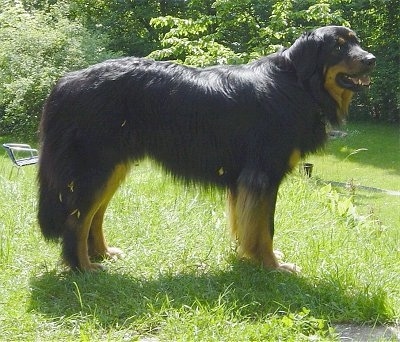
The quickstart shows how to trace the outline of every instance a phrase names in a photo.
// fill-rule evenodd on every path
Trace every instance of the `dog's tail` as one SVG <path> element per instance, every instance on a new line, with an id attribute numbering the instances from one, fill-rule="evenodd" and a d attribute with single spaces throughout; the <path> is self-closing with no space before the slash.
<path id="1" fill-rule="evenodd" d="M 49 98 L 44 108 L 40 128 L 40 143 L 41 147 L 39 155 L 38 183 L 39 187 L 38 200 L 38 220 L 41 231 L 45 238 L 49 240 L 57 240 L 63 237 L 64 233 L 67 228 L 68 210 L 69 205 L 65 198 L 65 190 L 71 182 L 69 162 L 69 153 L 70 148 L 67 142 L 69 135 L 67 128 L 60 126 L 64 122 L 61 120 L 55 120 L 57 111 L 52 105 L 53 101 Z"/>
<path id="2" fill-rule="evenodd" d="M 46 162 L 46 152 L 40 154 L 39 169 L 38 177 L 39 187 L 38 214 L 38 219 L 41 231 L 45 238 L 51 240 L 57 240 L 62 237 L 66 227 L 67 211 L 63 201 L 62 194 L 57 191 L 57 186 L 53 183 L 58 181 L 51 178 L 57 176 L 52 169 L 51 162 L 49 166 Z"/>
<path id="3" fill-rule="evenodd" d="M 60 203 L 61 197 L 57 196 L 54 192 L 52 192 L 49 186 L 46 182 L 40 181 L 39 190 L 38 217 L 39 224 L 41 229 L 41 231 L 45 238 L 51 240 L 57 240 L 62 236 L 65 229 L 65 224 L 66 218 L 65 211 Z"/>

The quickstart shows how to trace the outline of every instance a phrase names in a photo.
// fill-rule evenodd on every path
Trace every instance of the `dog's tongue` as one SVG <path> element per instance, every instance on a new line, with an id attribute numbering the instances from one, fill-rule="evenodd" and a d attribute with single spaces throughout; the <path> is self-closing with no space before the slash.
<path id="1" fill-rule="evenodd" d="M 366 75 L 362 75 L 364 76 L 356 77 L 352 77 L 351 79 L 355 85 L 356 84 L 365 86 L 369 86 L 371 82 L 370 79 L 370 77 Z"/>

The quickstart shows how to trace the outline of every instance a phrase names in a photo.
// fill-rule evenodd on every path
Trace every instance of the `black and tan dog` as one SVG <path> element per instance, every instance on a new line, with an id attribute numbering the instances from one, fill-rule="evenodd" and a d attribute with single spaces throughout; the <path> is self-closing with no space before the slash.
<path id="1" fill-rule="evenodd" d="M 108 246 L 103 234 L 103 219 L 108 203 L 128 172 L 130 163 L 147 156 L 156 160 L 171 174 L 185 181 L 227 188 L 230 212 L 230 224 L 233 236 L 237 239 L 240 255 L 256 261 L 268 268 L 277 268 L 294 271 L 296 266 L 278 262 L 273 250 L 274 216 L 278 187 L 284 177 L 304 155 L 321 147 L 326 139 L 325 123 L 339 124 L 347 114 L 350 101 L 354 93 L 370 83 L 368 75 L 375 65 L 375 57 L 361 48 L 354 32 L 344 27 L 328 26 L 303 35 L 289 48 L 245 65 L 194 68 L 170 63 L 137 58 L 126 58 L 106 61 L 86 69 L 68 74 L 60 80 L 51 93 L 45 106 L 40 129 L 41 137 L 41 152 L 39 174 L 39 221 L 44 237 L 62 241 L 64 261 L 73 269 L 92 270 L 101 268 L 100 264 L 92 263 L 92 258 L 118 255 L 120 250 Z"/>

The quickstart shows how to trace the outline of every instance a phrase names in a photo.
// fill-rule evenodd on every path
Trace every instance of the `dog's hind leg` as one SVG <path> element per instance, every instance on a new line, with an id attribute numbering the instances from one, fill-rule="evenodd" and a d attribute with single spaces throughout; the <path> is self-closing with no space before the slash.
<path id="1" fill-rule="evenodd" d="M 63 257 L 65 264 L 71 267 L 71 269 L 85 271 L 98 270 L 103 268 L 100 264 L 92 263 L 89 258 L 88 249 L 88 240 L 90 228 L 94 214 L 93 208 L 86 212 L 78 209 L 74 209 L 69 216 L 66 222 L 66 228 L 64 232 L 62 241 L 63 247 Z"/>
<path id="2" fill-rule="evenodd" d="M 108 258 L 112 259 L 119 258 L 123 256 L 123 252 L 119 248 L 113 247 L 109 247 L 106 241 L 103 231 L 103 225 L 104 215 L 107 208 L 109 201 L 101 206 L 95 214 L 92 220 L 89 233 L 88 240 L 88 253 L 90 258 L 98 259 L 104 258 Z"/>
<path id="3" fill-rule="evenodd" d="M 111 199 L 121 183 L 124 179 L 129 168 L 124 164 L 119 164 L 114 170 L 105 187 L 102 191 L 98 201 L 99 206 L 92 220 L 90 228 L 88 240 L 89 256 L 96 258 L 112 258 L 112 259 L 121 257 L 123 254 L 121 250 L 117 248 L 108 246 L 103 231 L 103 221 L 105 212 Z"/>
<path id="4" fill-rule="evenodd" d="M 278 189 L 278 185 L 274 186 L 270 186 L 265 190 L 261 192 L 254 191 L 244 184 L 239 183 L 237 187 L 233 192 L 231 189 L 229 197 L 230 207 L 231 229 L 238 242 L 238 252 L 240 256 L 245 257 L 262 264 L 264 267 L 272 269 L 280 269 L 292 272 L 297 272 L 298 268 L 292 264 L 279 262 L 273 250 L 274 220 L 275 209 Z"/>
<path id="5" fill-rule="evenodd" d="M 125 164 L 119 164 L 114 169 L 103 186 L 101 186 L 92 195 L 88 193 L 81 196 L 86 196 L 85 205 L 85 209 L 79 207 L 71 212 L 66 222 L 67 228 L 63 236 L 63 256 L 66 263 L 73 269 L 78 269 L 82 271 L 103 269 L 102 265 L 97 263 L 92 263 L 89 256 L 100 256 L 104 257 L 109 256 L 113 257 L 121 252 L 117 249 L 108 247 L 103 234 L 102 225 L 105 211 L 109 202 L 126 175 L 128 168 Z"/>
<path id="6" fill-rule="evenodd" d="M 232 238 L 237 238 L 237 234 L 238 234 L 236 210 L 237 202 L 237 192 L 235 188 L 231 187 L 228 191 L 228 206 L 227 210 L 228 210 L 229 225 L 231 233 Z"/>

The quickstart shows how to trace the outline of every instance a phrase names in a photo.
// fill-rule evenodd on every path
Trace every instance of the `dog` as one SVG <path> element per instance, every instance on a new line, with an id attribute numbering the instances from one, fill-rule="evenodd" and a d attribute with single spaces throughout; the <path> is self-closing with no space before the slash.
<path id="1" fill-rule="evenodd" d="M 39 188 L 38 221 L 45 239 L 62 241 L 62 254 L 64 262 L 72 269 L 87 271 L 103 269 L 102 264 L 93 261 L 98 258 L 117 257 L 122 253 L 120 249 L 109 247 L 103 233 L 103 220 L 107 206 L 129 170 L 131 163 L 147 157 L 155 160 L 168 172 L 181 181 L 227 189 L 230 227 L 233 237 L 237 240 L 239 256 L 260 263 L 266 268 L 297 272 L 296 265 L 279 261 L 273 249 L 274 217 L 278 188 L 282 180 L 304 156 L 322 147 L 327 137 L 326 124 L 340 124 L 346 117 L 353 94 L 370 85 L 370 74 L 376 63 L 375 56 L 361 48 L 356 34 L 346 27 L 325 26 L 303 34 L 288 48 L 244 65 L 224 65 L 202 68 L 190 67 L 169 62 L 130 57 L 105 61 L 85 69 L 69 73 L 58 81 L 45 103 L 40 126 L 40 156 L 38 178 Z"/>

